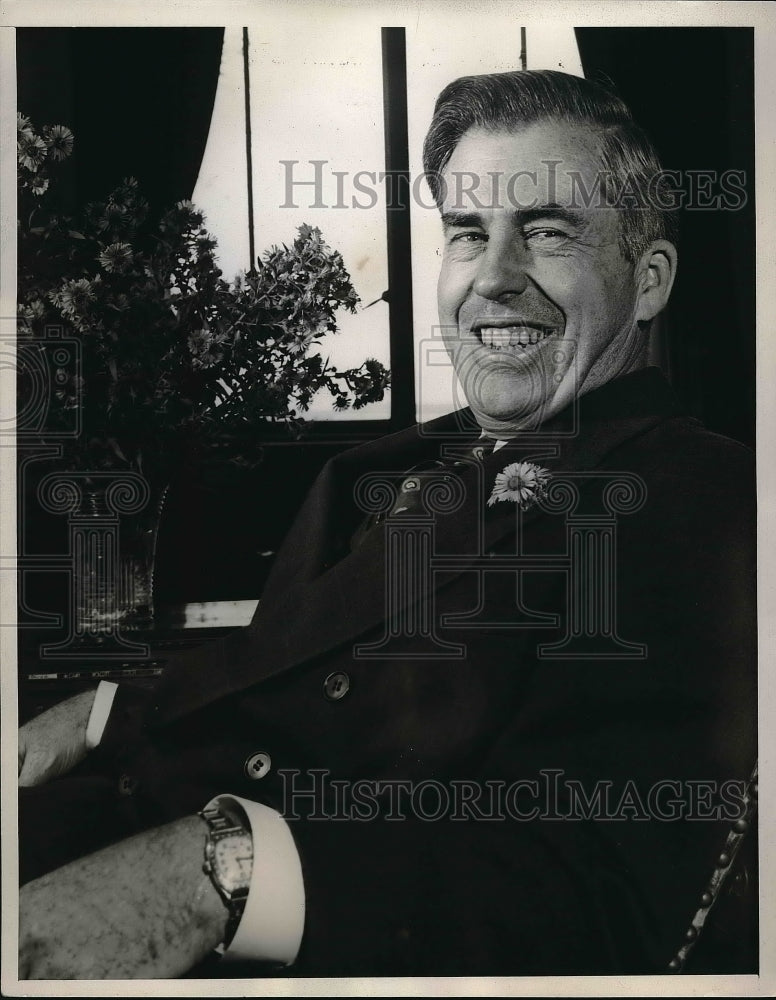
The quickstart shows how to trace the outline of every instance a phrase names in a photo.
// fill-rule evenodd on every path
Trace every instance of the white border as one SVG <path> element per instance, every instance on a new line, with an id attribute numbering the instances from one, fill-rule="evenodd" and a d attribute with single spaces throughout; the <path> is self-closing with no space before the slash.
<path id="1" fill-rule="evenodd" d="M 16 729 L 15 639 L 12 628 L 0 628 L 2 758 L 2 993 L 7 996 L 266 996 L 448 996 L 452 995 L 577 996 L 772 996 L 776 985 L 776 950 L 773 946 L 776 917 L 776 868 L 770 848 L 774 841 L 776 803 L 772 802 L 776 692 L 773 680 L 776 640 L 776 463 L 769 462 L 776 423 L 776 351 L 773 338 L 776 315 L 776 251 L 773 210 L 776 175 L 776 9 L 768 3 L 698 2 L 538 2 L 507 3 L 527 27 L 535 17 L 564 26 L 751 26 L 755 28 L 757 171 L 757 329 L 759 554 L 760 719 L 761 969 L 760 977 L 618 977 L 490 979 L 234 980 L 18 982 L 16 961 L 16 802 L 13 751 Z M 15 70 L 13 26 L 148 26 L 187 25 L 239 26 L 254 21 L 262 10 L 306 6 L 352 8 L 353 14 L 386 25 L 413 25 L 418 17 L 443 16 L 453 6 L 479 17 L 509 0 L 419 0 L 415 3 L 360 0 L 242 0 L 170 2 L 160 7 L 153 2 L 93 0 L 6 0 L 0 4 L 0 219 L 3 237 L 0 261 L 0 317 L 12 315 L 15 286 L 15 168 L 14 143 Z M 15 489 L 11 449 L 0 449 L 0 552 L 7 556 L 16 546 L 12 511 Z M 0 366 L 0 417 L 6 416 L 14 401 L 13 371 Z M 11 574 L 4 572 L 0 622 L 13 621 L 16 597 Z M 727 276 L 710 274 L 710 284 Z"/>

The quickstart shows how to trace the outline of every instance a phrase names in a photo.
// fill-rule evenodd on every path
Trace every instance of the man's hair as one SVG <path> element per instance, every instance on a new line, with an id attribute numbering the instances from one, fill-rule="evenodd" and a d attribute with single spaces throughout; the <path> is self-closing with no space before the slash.
<path id="1" fill-rule="evenodd" d="M 435 201 L 440 205 L 445 193 L 441 175 L 459 141 L 470 128 L 480 128 L 487 131 L 515 131 L 537 122 L 558 121 L 590 127 L 600 138 L 601 192 L 604 204 L 613 204 L 620 212 L 621 230 L 620 245 L 623 255 L 633 263 L 654 239 L 676 240 L 676 213 L 661 207 L 660 202 L 670 204 L 670 197 L 659 159 L 647 135 L 636 123 L 624 102 L 602 86 L 585 79 L 555 71 L 514 71 L 502 73 L 464 77 L 450 83 L 439 96 L 423 150 L 424 170 Z"/>

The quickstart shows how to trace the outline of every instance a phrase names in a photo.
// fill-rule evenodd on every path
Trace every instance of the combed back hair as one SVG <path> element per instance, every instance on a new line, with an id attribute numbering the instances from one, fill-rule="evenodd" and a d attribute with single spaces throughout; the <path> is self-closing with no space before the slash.
<path id="1" fill-rule="evenodd" d="M 424 170 L 435 201 L 439 206 L 444 197 L 442 173 L 459 141 L 469 129 L 478 128 L 488 131 L 514 131 L 539 122 L 558 121 L 590 127 L 599 137 L 603 204 L 614 204 L 620 214 L 621 229 L 620 244 L 623 255 L 634 263 L 654 239 L 677 240 L 676 212 L 662 206 L 672 205 L 670 190 L 656 152 L 645 132 L 636 124 L 629 109 L 619 97 L 592 81 L 555 71 L 529 71 L 525 70 L 459 78 L 447 86 L 439 96 L 423 150 Z"/>

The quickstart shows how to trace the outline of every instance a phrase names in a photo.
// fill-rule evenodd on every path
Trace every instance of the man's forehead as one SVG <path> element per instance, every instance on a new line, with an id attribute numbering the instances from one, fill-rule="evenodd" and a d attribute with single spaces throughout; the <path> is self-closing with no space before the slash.
<path id="1" fill-rule="evenodd" d="M 600 153 L 600 133 L 585 124 L 546 120 L 519 128 L 491 130 L 472 128 L 465 133 L 456 145 L 442 174 L 441 199 L 443 213 L 503 207 L 522 209 L 544 206 L 579 207 L 579 194 L 593 189 L 603 181 Z"/>
<path id="2" fill-rule="evenodd" d="M 493 157 L 501 156 L 506 159 L 523 158 L 528 159 L 536 156 L 563 157 L 582 160 L 599 160 L 602 129 L 591 124 L 548 118 L 524 124 L 491 127 L 473 126 L 464 133 L 454 146 L 448 165 L 456 160 L 473 159 L 484 156 Z"/>

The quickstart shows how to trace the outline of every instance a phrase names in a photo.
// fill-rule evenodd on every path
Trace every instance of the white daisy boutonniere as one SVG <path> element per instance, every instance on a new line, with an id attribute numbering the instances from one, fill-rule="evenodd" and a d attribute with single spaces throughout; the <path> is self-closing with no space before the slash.
<path id="1" fill-rule="evenodd" d="M 505 467 L 503 471 L 497 474 L 491 495 L 487 502 L 489 507 L 500 501 L 510 501 L 518 504 L 521 509 L 526 510 L 546 495 L 548 483 L 551 475 L 549 471 L 531 462 L 516 462 Z"/>

